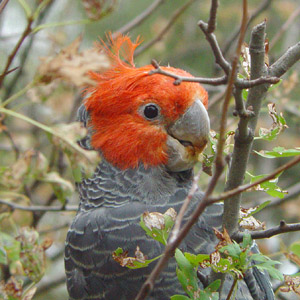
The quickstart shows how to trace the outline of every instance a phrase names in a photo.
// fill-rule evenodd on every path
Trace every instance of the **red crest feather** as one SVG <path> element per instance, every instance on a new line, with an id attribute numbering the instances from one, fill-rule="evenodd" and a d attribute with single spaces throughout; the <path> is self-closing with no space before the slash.
<path id="1" fill-rule="evenodd" d="M 108 70 L 101 74 L 90 72 L 90 77 L 96 81 L 96 86 L 87 89 L 85 105 L 90 114 L 91 119 L 90 124 L 94 131 L 92 138 L 92 144 L 95 149 L 100 149 L 104 157 L 110 162 L 121 168 L 135 168 L 141 162 L 146 166 L 155 166 L 166 163 L 168 159 L 166 142 L 167 138 L 166 128 L 170 123 L 179 118 L 196 99 L 201 99 L 204 105 L 207 106 L 207 93 L 203 87 L 197 83 L 184 82 L 177 86 L 173 86 L 174 79 L 159 74 L 149 75 L 149 71 L 154 67 L 150 65 L 136 68 L 133 59 L 135 49 L 140 44 L 139 38 L 133 43 L 128 36 L 119 35 L 114 41 L 111 34 L 108 35 L 109 45 L 104 45 L 103 40 L 99 47 L 104 50 L 112 60 L 112 67 Z M 158 122 L 151 123 L 140 114 L 140 107 L 148 103 L 155 103 L 160 107 L 162 120 Z M 161 68 L 181 76 L 193 76 L 182 70 L 168 67 Z"/>

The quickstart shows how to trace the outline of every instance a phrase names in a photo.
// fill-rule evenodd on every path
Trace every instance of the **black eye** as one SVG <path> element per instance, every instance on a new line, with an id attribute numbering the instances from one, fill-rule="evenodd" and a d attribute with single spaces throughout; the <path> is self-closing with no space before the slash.
<path id="1" fill-rule="evenodd" d="M 146 105 L 144 109 L 144 114 L 147 119 L 153 119 L 157 117 L 159 113 L 158 107 L 157 106 L 153 104 L 148 104 L 150 105 Z"/>

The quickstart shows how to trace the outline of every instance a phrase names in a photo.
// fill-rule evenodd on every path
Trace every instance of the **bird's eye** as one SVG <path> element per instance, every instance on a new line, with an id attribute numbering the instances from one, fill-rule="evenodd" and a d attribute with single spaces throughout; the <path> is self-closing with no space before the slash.
<path id="1" fill-rule="evenodd" d="M 154 104 L 149 104 L 144 107 L 144 112 L 143 112 L 146 118 L 149 119 L 153 119 L 157 117 L 159 113 L 159 111 L 158 107 Z"/>

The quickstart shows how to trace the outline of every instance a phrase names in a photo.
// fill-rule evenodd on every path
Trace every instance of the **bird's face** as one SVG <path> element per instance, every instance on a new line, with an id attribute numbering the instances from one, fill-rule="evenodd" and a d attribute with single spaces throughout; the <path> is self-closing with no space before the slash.
<path id="1" fill-rule="evenodd" d="M 199 153 L 203 151 L 208 139 L 209 129 L 209 118 L 205 107 L 207 103 L 207 94 L 203 87 L 196 83 L 184 82 L 177 86 L 173 85 L 174 79 L 159 74 L 149 75 L 149 71 L 154 68 L 150 66 L 136 68 L 118 60 L 115 66 L 104 74 L 91 74 L 98 84 L 90 90 L 85 105 L 91 117 L 90 125 L 93 129 L 92 146 L 100 151 L 106 160 L 122 169 L 134 168 L 141 164 L 147 167 L 163 165 L 170 171 L 179 172 L 192 168 L 197 161 Z M 185 71 L 169 67 L 162 67 L 163 69 L 182 76 L 192 76 Z"/>

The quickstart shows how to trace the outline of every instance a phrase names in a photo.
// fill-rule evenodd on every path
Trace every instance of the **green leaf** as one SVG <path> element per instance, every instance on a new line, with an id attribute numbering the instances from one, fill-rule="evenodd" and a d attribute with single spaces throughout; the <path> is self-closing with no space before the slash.
<path id="1" fill-rule="evenodd" d="M 221 280 L 219 279 L 218 279 L 214 281 L 205 288 L 206 291 L 212 292 L 216 292 L 219 288 L 221 284 Z"/>
<path id="2" fill-rule="evenodd" d="M 179 274 L 178 278 L 182 284 L 188 294 L 191 296 L 190 292 L 197 291 L 198 289 L 198 282 L 196 270 L 193 266 L 179 249 L 177 248 L 175 252 L 175 258 L 177 263 L 179 267 L 178 274 Z M 185 279 L 182 279 L 184 275 Z M 188 286 L 190 287 L 188 289 L 187 285 Z M 186 284 L 185 288 L 184 284 Z"/>
<path id="3" fill-rule="evenodd" d="M 300 241 L 298 241 L 294 243 L 290 246 L 290 250 L 295 254 L 300 257 Z"/>
<path id="4" fill-rule="evenodd" d="M 239 258 L 240 255 L 242 251 L 239 245 L 240 244 L 238 244 L 234 242 L 235 243 L 222 247 L 219 251 L 223 253 L 226 251 L 227 251 L 230 256 L 237 258 Z"/>
<path id="5" fill-rule="evenodd" d="M 244 233 L 243 238 L 242 245 L 241 243 L 242 248 L 246 248 L 251 246 L 252 244 L 252 239 L 250 234 L 248 233 Z M 269 202 L 271 201 L 267 201 L 264 203 Z"/>
<path id="6" fill-rule="evenodd" d="M 196 267 L 205 260 L 207 260 L 211 257 L 207 254 L 199 254 L 197 255 L 185 252 L 187 253 L 184 254 L 187 259 L 192 265 Z"/>
<path id="7" fill-rule="evenodd" d="M 287 194 L 287 191 L 282 190 L 277 184 L 278 180 L 278 177 L 283 173 L 279 173 L 275 178 L 268 181 L 266 181 L 256 186 L 257 191 L 258 190 L 261 190 L 273 197 L 284 198 L 285 194 Z M 255 176 L 254 176 L 249 173 L 248 173 L 251 177 L 251 183 L 252 183 L 263 178 L 267 176 L 267 174 L 263 174 Z M 262 207 L 264 207 L 268 204 L 266 204 Z"/>
<path id="8" fill-rule="evenodd" d="M 190 300 L 192 299 L 188 297 L 183 295 L 175 295 L 171 297 L 170 300 Z"/>
<path id="9" fill-rule="evenodd" d="M 286 157 L 290 157 L 300 155 L 300 149 L 298 148 L 290 149 L 286 149 L 283 147 L 276 147 L 271 151 L 266 151 L 262 150 L 258 152 L 257 151 L 253 151 L 257 154 L 263 157 L 268 158 Z"/>

